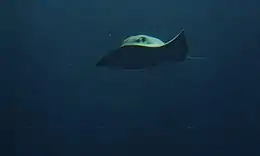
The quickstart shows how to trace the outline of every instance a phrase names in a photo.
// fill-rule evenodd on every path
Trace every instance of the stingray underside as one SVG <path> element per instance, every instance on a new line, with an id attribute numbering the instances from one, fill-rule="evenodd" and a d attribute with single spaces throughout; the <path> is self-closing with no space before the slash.
<path id="1" fill-rule="evenodd" d="M 139 46 L 124 46 L 110 52 L 108 54 L 101 58 L 101 60 L 95 65 L 99 66 L 103 66 L 115 68 L 132 69 L 137 69 L 148 68 L 152 67 L 156 65 L 162 61 L 155 55 L 160 52 L 160 48 L 155 48 Z"/>

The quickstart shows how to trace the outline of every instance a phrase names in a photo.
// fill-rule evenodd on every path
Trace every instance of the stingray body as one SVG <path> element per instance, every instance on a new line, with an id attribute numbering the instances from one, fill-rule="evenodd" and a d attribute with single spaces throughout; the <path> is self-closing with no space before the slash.
<path id="1" fill-rule="evenodd" d="M 145 35 L 141 35 L 131 36 L 125 39 L 122 44 L 118 49 L 111 51 L 100 59 L 96 66 L 104 66 L 112 68 L 131 69 L 141 69 L 150 68 L 159 64 L 166 61 L 179 62 L 184 61 L 187 57 L 188 52 L 188 48 L 186 43 L 186 39 L 184 33 L 184 29 L 177 34 L 174 38 L 167 42 L 163 42 L 163 41 L 157 38 Z"/>

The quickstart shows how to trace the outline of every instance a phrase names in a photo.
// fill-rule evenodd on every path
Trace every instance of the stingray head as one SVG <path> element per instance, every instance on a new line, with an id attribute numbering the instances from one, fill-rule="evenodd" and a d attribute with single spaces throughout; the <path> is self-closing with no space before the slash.
<path id="1" fill-rule="evenodd" d="M 145 35 L 137 35 L 135 36 L 131 36 L 125 39 L 122 44 L 121 47 L 128 46 L 134 46 L 151 47 L 160 47 L 164 45 L 165 45 L 165 43 L 159 39 L 157 38 Z"/>

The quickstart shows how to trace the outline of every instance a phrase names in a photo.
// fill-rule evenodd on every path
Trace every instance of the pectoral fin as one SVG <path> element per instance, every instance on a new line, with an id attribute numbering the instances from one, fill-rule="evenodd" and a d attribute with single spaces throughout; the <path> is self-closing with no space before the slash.
<path id="1" fill-rule="evenodd" d="M 188 47 L 186 42 L 186 38 L 184 32 L 184 30 L 181 30 L 174 38 L 169 41 L 163 46 L 165 58 L 166 58 L 173 61 L 177 62 L 181 62 L 188 58 Z"/>

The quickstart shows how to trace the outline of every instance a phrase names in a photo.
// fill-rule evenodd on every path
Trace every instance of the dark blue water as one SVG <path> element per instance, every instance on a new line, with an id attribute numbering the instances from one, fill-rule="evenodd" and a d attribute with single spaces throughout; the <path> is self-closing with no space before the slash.
<path id="1" fill-rule="evenodd" d="M 23 1 L 1 2 L 1 49 L 2 53 L 1 62 L 2 67 L 1 84 L 2 100 L 1 111 L 1 155 L 34 156 L 171 156 L 260 156 L 260 150 L 260 106 L 260 59 L 260 3 L 256 0 L 239 1 L 215 0 L 210 1 L 202 0 L 198 1 L 186 0 L 178 1 L 168 0 L 158 1 L 116 0 L 112 1 L 90 0 L 35 0 L 33 1 Z M 123 38 L 130 35 L 145 34 L 158 37 L 164 40 L 172 39 L 182 28 L 184 28 L 191 56 L 204 56 L 207 60 L 191 60 L 178 64 L 167 64 L 159 66 L 147 71 L 129 71 L 113 70 L 95 67 L 95 63 L 105 54 L 118 46 Z"/>

